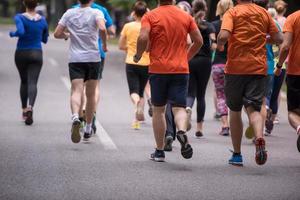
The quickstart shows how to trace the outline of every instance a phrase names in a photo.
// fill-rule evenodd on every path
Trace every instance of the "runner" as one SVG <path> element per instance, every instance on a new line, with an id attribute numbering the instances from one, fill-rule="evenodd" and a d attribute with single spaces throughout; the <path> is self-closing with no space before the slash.
<path id="1" fill-rule="evenodd" d="M 230 133 L 228 118 L 228 109 L 226 103 L 225 90 L 224 92 L 225 82 L 225 75 L 224 70 L 227 58 L 227 45 L 226 43 L 224 51 L 222 51 L 216 50 L 215 56 L 212 67 L 212 77 L 214 82 L 217 102 L 217 114 L 218 112 L 221 116 L 221 120 L 222 126 L 221 132 L 219 134 L 224 136 L 228 136 Z M 215 28 L 217 36 L 219 34 L 221 27 L 223 17 L 227 10 L 228 10 L 233 7 L 233 3 L 232 0 L 220 0 L 217 5 L 217 10 L 215 15 L 220 16 L 220 19 L 212 22 Z"/>
<path id="2" fill-rule="evenodd" d="M 165 109 L 167 102 L 171 102 L 176 125 L 178 130 L 177 134 L 177 138 L 181 144 L 181 153 L 183 157 L 187 159 L 191 158 L 193 154 L 193 150 L 188 141 L 186 133 L 187 127 L 186 128 L 187 114 L 185 109 L 186 105 L 186 97 L 188 86 L 188 62 L 198 51 L 202 44 L 202 39 L 196 24 L 192 17 L 172 4 L 172 0 L 159 0 L 159 7 L 149 12 L 143 18 L 141 31 L 138 40 L 137 51 L 134 60 L 137 63 L 141 58 L 150 41 L 150 69 L 149 67 L 152 102 L 154 106 L 153 111 L 153 127 L 156 144 L 156 151 L 151 155 L 151 159 L 155 161 L 164 161 L 165 157 L 164 150 L 164 141 L 166 129 L 165 113 Z M 187 45 L 186 38 L 189 33 L 194 44 L 187 51 Z"/>
<path id="3" fill-rule="evenodd" d="M 203 38 L 203 45 L 200 50 L 196 55 L 189 63 L 190 74 L 189 83 L 187 102 L 188 121 L 191 122 L 192 108 L 196 97 L 197 99 L 197 124 L 195 136 L 198 137 L 203 137 L 203 125 L 206 107 L 205 97 L 207 85 L 211 74 L 211 69 L 212 65 L 211 63 L 212 49 L 216 47 L 216 41 L 215 30 L 214 26 L 210 23 L 204 20 L 207 10 L 207 6 L 205 0 L 194 0 L 192 4 L 193 11 L 194 17 L 197 23 L 199 29 Z"/>
<path id="4" fill-rule="evenodd" d="M 275 71 L 275 73 L 277 76 L 280 74 L 282 66 L 284 63 L 289 54 L 289 65 L 287 69 L 287 88 L 288 110 L 288 118 L 291 125 L 296 131 L 298 136 L 297 145 L 298 150 L 300 153 L 300 44 L 300 11 L 296 11 L 296 12 L 290 15 L 287 19 L 283 29 L 284 35 L 284 41 L 281 47 L 279 58 Z"/>
<path id="5" fill-rule="evenodd" d="M 26 125 L 32 125 L 33 121 L 33 109 L 37 95 L 37 86 L 38 80 L 43 63 L 43 55 L 41 42 L 46 44 L 48 40 L 48 26 L 45 18 L 35 12 L 35 9 L 38 3 L 37 0 L 23 0 L 24 4 L 26 8 L 26 12 L 22 14 L 18 14 L 15 16 L 15 20 L 17 31 L 9 33 L 10 37 L 19 37 L 17 47 L 15 54 L 15 62 L 21 79 L 20 94 L 22 105 L 23 113 L 22 115 Z"/>
<path id="6" fill-rule="evenodd" d="M 106 8 L 92 1 L 91 8 L 100 10 L 104 15 L 105 20 L 106 20 L 105 24 L 108 34 L 114 36 L 115 34 L 115 28 L 113 25 L 113 21 Z M 99 47 L 99 51 L 101 58 L 101 63 L 100 61 L 101 67 L 99 71 L 99 80 L 102 79 L 102 76 L 104 68 L 106 55 L 106 51 L 104 51 L 102 43 L 101 38 L 99 38 L 98 43 Z M 84 92 L 82 103 L 80 111 L 80 120 L 83 122 L 85 122 L 85 114 L 86 100 L 86 96 Z M 98 106 L 100 99 L 100 80 L 98 86 L 97 84 L 96 93 L 96 100 Z M 96 135 L 97 128 L 95 123 L 96 121 L 96 109 L 95 112 L 92 125 L 93 130 L 93 134 L 94 132 Z M 78 5 L 73 6 L 73 8 L 80 7 L 80 4 L 76 4 Z"/>
<path id="7" fill-rule="evenodd" d="M 103 45 L 104 50 L 106 50 L 106 32 L 104 16 L 102 12 L 90 7 L 92 2 L 91 0 L 80 0 L 80 7 L 70 9 L 64 14 L 55 30 L 54 37 L 60 39 L 68 39 L 70 36 L 71 42 L 69 56 L 69 67 L 70 77 L 72 84 L 71 99 L 72 121 L 73 121 L 71 133 L 72 132 L 71 138 L 74 143 L 79 143 L 81 139 L 80 132 L 80 123 L 79 116 L 80 106 L 82 102 L 83 91 L 84 89 L 84 84 L 86 84 L 86 94 L 87 98 L 86 113 L 86 120 L 87 122 L 85 128 L 84 139 L 90 139 L 92 132 L 92 120 L 97 106 L 95 93 L 99 78 L 99 71 L 101 68 L 98 43 L 99 33 L 99 29 Z M 66 33 L 67 29 L 70 33 Z"/>
<path id="8" fill-rule="evenodd" d="M 134 106 L 134 119 L 132 124 L 132 128 L 136 130 L 140 130 L 140 122 L 145 120 L 144 116 L 144 112 L 143 105 L 141 104 L 144 94 L 145 87 L 148 81 L 148 67 L 150 63 L 149 57 L 149 53 L 144 53 L 141 59 L 138 63 L 133 63 L 133 57 L 135 54 L 137 42 L 137 39 L 139 35 L 141 26 L 141 19 L 147 11 L 147 4 L 141 1 L 137 1 L 133 7 L 133 11 L 132 15 L 135 21 L 125 24 L 121 33 L 119 41 L 119 46 L 120 50 L 124 50 L 127 54 L 126 59 L 126 72 L 129 89 L 130 96 Z"/>
<path id="9" fill-rule="evenodd" d="M 241 143 L 243 131 L 243 125 L 241 115 L 241 111 L 244 104 L 249 115 L 250 123 L 254 129 L 256 137 L 256 150 L 255 159 L 257 164 L 262 165 L 267 161 L 267 153 L 265 149 L 265 141 L 263 137 L 263 119 L 260 112 L 265 91 L 266 74 L 267 74 L 266 51 L 267 33 L 270 37 L 269 42 L 274 42 L 278 44 L 282 43 L 282 36 L 271 17 L 264 8 L 253 4 L 251 0 L 238 0 L 238 5 L 226 12 L 223 18 L 221 30 L 218 37 L 218 49 L 222 51 L 228 40 L 228 48 L 227 63 L 225 69 L 225 87 L 226 103 L 230 110 L 230 124 L 231 136 L 234 150 L 232 156 L 229 161 L 229 164 L 243 166 L 243 161 L 241 151 Z"/>

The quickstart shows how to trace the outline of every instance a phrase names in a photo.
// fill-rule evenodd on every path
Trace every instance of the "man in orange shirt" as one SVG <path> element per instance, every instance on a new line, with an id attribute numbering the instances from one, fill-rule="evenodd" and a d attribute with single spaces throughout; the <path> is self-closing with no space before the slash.
<path id="1" fill-rule="evenodd" d="M 156 144 L 156 151 L 151 155 L 151 159 L 155 161 L 164 161 L 164 141 L 166 129 L 165 112 L 165 108 L 168 101 L 172 106 L 176 125 L 178 130 L 177 134 L 177 138 L 181 145 L 181 153 L 184 158 L 188 159 L 192 157 L 193 150 L 187 139 L 186 130 L 187 114 L 185 109 L 189 75 L 188 60 L 192 58 L 198 51 L 203 43 L 201 35 L 197 26 L 193 18 L 188 14 L 182 11 L 172 4 L 173 0 L 159 0 L 159 7 L 147 13 L 142 19 L 142 26 L 138 40 L 137 51 L 134 60 L 137 64 L 149 44 L 150 60 L 150 64 L 149 68 L 152 102 L 154 106 L 153 111 L 153 127 Z M 187 37 L 189 33 L 193 43 L 189 50 L 187 50 Z"/>
<path id="2" fill-rule="evenodd" d="M 238 0 L 238 5 L 225 13 L 222 24 L 221 31 L 218 37 L 218 48 L 223 49 L 228 40 L 228 58 L 225 69 L 225 85 L 226 103 L 230 110 L 230 124 L 231 136 L 234 150 L 233 155 L 229 161 L 229 164 L 243 166 L 243 161 L 241 153 L 241 143 L 243 131 L 243 125 L 241 115 L 242 106 L 246 107 L 249 117 L 250 123 L 254 129 L 256 137 L 256 152 L 255 159 L 257 164 L 264 165 L 267 159 L 267 154 L 265 148 L 265 141 L 263 138 L 263 119 L 260 112 L 265 92 L 265 88 L 267 71 L 267 65 L 266 50 L 265 46 L 268 40 L 278 44 L 282 42 L 282 37 L 273 20 L 264 8 L 253 4 L 251 0 Z"/>
<path id="3" fill-rule="evenodd" d="M 283 29 L 284 35 L 284 41 L 281 47 L 279 56 L 279 60 L 275 70 L 275 75 L 280 75 L 282 66 L 286 59 L 289 54 L 289 59 L 287 71 L 287 88 L 288 110 L 288 118 L 291 125 L 297 132 L 298 137 L 297 144 L 298 151 L 300 152 L 300 11 L 297 11 L 289 16 L 286 21 Z"/>

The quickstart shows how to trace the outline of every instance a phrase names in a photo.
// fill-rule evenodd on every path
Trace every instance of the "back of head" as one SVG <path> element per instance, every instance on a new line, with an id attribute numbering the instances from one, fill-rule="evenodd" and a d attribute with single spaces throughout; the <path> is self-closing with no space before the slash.
<path id="1" fill-rule="evenodd" d="M 143 17 L 143 16 L 147 11 L 147 4 L 145 2 L 141 1 L 138 1 L 134 4 L 133 9 L 134 12 L 137 18 L 138 16 L 139 18 Z"/>
<path id="2" fill-rule="evenodd" d="M 283 0 L 279 0 L 274 3 L 274 7 L 276 10 L 278 14 L 284 14 L 286 12 L 287 6 L 287 2 L 286 4 Z"/>
<path id="3" fill-rule="evenodd" d="M 24 0 L 23 2 L 26 8 L 31 9 L 29 10 L 33 10 L 37 7 L 38 1 L 37 0 Z"/>
<path id="4" fill-rule="evenodd" d="M 192 13 L 192 8 L 188 2 L 186 1 L 182 1 L 178 3 L 177 6 L 181 9 L 190 14 Z"/>
<path id="5" fill-rule="evenodd" d="M 91 0 L 80 0 L 78 1 L 82 4 L 87 4 L 91 2 Z"/>
<path id="6" fill-rule="evenodd" d="M 197 23 L 201 30 L 202 29 L 206 29 L 207 27 L 204 22 L 203 19 L 205 17 L 207 10 L 207 5 L 205 0 L 194 0 L 192 3 L 192 8 L 194 17 Z"/>
<path id="7" fill-rule="evenodd" d="M 216 16 L 220 16 L 222 17 L 225 13 L 228 10 L 234 6 L 233 1 L 231 0 L 220 0 L 217 5 Z"/>
<path id="8" fill-rule="evenodd" d="M 254 3 L 262 7 L 267 9 L 268 4 L 269 2 L 269 0 L 253 0 L 253 4 Z"/>

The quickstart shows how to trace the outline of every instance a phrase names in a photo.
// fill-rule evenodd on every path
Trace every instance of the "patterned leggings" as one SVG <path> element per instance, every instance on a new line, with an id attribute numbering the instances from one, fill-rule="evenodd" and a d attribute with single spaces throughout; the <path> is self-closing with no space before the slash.
<path id="1" fill-rule="evenodd" d="M 216 64 L 212 66 L 212 75 L 215 87 L 216 94 L 217 100 L 217 112 L 222 116 L 228 115 L 228 109 L 226 104 L 226 100 L 224 88 L 225 84 L 225 74 L 224 72 L 225 64 Z"/>

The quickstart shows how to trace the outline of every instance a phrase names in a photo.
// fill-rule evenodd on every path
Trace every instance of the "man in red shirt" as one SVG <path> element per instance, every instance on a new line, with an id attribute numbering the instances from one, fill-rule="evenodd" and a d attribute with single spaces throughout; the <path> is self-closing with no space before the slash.
<path id="1" fill-rule="evenodd" d="M 279 58 L 279 61 L 276 67 L 275 71 L 275 75 L 280 75 L 282 66 L 286 59 L 289 54 L 289 58 L 287 72 L 287 90 L 288 112 L 288 118 L 291 125 L 297 132 L 298 137 L 297 144 L 298 151 L 300 152 L 300 11 L 297 11 L 289 16 L 286 21 L 283 29 L 284 35 L 284 41 L 281 47 Z"/>
<path id="2" fill-rule="evenodd" d="M 142 19 L 142 28 L 138 39 L 137 50 L 134 60 L 135 62 L 139 61 L 143 53 L 149 44 L 150 60 L 150 64 L 149 68 L 152 102 L 154 106 L 153 113 L 153 127 L 156 144 L 156 151 L 151 155 L 151 159 L 155 161 L 164 161 L 164 140 L 166 129 L 165 108 L 168 101 L 172 106 L 176 125 L 178 130 L 177 134 L 177 138 L 181 145 L 181 153 L 183 157 L 187 159 L 191 158 L 193 154 L 193 150 L 187 139 L 186 132 L 187 128 L 186 98 L 187 94 L 189 73 L 188 62 L 198 51 L 202 45 L 203 41 L 197 25 L 192 17 L 172 4 L 173 0 L 159 0 L 159 7 L 147 13 Z M 187 39 L 188 33 L 194 43 L 187 50 Z"/>

